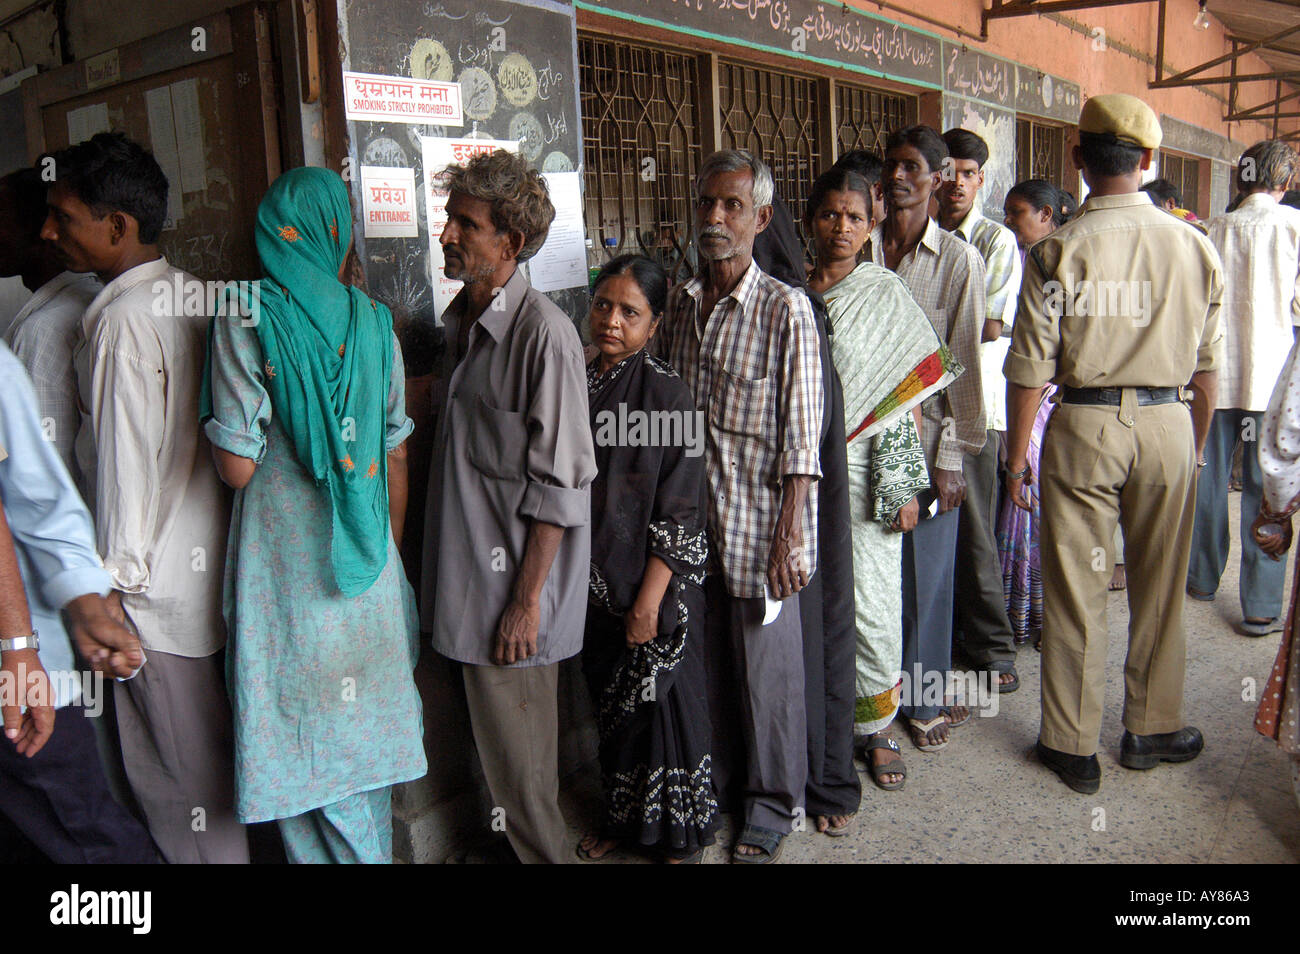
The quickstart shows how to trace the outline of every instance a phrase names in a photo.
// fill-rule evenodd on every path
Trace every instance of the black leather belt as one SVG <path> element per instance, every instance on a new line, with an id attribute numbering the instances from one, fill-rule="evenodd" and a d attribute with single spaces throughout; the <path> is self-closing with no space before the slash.
<path id="1" fill-rule="evenodd" d="M 1064 387 L 1061 399 L 1063 403 L 1086 405 L 1097 405 L 1120 406 L 1123 388 L 1115 387 L 1091 388 L 1080 388 Z M 1176 402 L 1180 400 L 1180 389 L 1176 387 L 1135 387 L 1136 395 L 1138 405 L 1156 405 Z"/>

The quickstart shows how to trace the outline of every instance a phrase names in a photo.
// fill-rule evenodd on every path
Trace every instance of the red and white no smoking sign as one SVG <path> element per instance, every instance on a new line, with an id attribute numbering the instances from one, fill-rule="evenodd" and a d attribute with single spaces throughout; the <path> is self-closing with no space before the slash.
<path id="1" fill-rule="evenodd" d="M 350 120 L 463 126 L 461 88 L 458 83 L 349 72 L 343 73 L 346 116 Z"/>

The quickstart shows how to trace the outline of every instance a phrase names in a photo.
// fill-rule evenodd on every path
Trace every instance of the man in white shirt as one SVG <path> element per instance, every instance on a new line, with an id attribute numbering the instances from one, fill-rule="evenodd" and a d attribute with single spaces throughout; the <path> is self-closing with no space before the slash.
<path id="1" fill-rule="evenodd" d="M 43 433 L 53 446 L 80 489 L 82 484 L 73 451 L 80 422 L 72 356 L 84 312 L 101 287 L 94 273 L 79 274 L 65 269 L 55 249 L 38 237 L 46 216 L 46 184 L 34 167 L 14 171 L 0 180 L 0 277 L 20 277 L 32 295 L 10 323 L 4 339 L 27 370 L 34 384 Z"/>
<path id="2" fill-rule="evenodd" d="M 174 289 L 199 281 L 165 262 L 156 246 L 165 213 L 168 182 L 152 155 L 120 134 L 103 133 L 54 155 L 57 176 L 48 193 L 49 215 L 41 235 L 56 246 L 72 270 L 96 272 L 106 285 L 87 310 L 75 359 L 81 404 L 88 414 L 77 454 L 89 481 L 98 548 L 111 578 L 110 611 L 136 630 L 148 658 L 139 675 L 115 687 L 118 724 L 128 779 L 159 847 L 168 863 L 248 862 L 245 831 L 234 818 L 232 718 L 222 676 L 225 635 L 221 612 L 222 573 L 230 510 L 198 423 L 199 392 L 206 352 L 207 315 L 189 315 Z M 93 439 L 93 459 L 87 460 L 85 434 Z"/>
<path id="3" fill-rule="evenodd" d="M 1023 269 L 1015 236 L 1008 228 L 981 215 L 980 196 L 989 149 L 983 139 L 971 131 L 955 127 L 943 135 L 950 158 L 939 193 L 939 225 L 974 246 L 985 263 L 985 310 L 979 354 L 986 421 L 986 440 L 980 453 L 967 455 L 962 463 L 968 493 L 959 514 L 955 581 L 955 627 L 962 635 L 965 655 L 976 668 L 997 674 L 998 692 L 1012 692 L 1020 687 L 1015 665 L 1016 650 L 1004 594 L 996 534 L 1000 491 L 998 472 L 1006 433 L 1006 384 L 1001 369 L 1007 355 Z"/>
<path id="4" fill-rule="evenodd" d="M 1241 632 L 1256 637 L 1280 630 L 1286 561 L 1273 561 L 1253 541 L 1248 530 L 1261 501 L 1262 479 L 1256 451 L 1264 411 L 1293 343 L 1296 325 L 1300 325 L 1300 211 L 1278 204 L 1297 168 L 1297 156 L 1285 142 L 1267 139 L 1249 148 L 1240 158 L 1237 172 L 1238 188 L 1244 198 L 1233 212 L 1213 219 L 1207 231 L 1223 262 L 1225 350 L 1216 405 L 1203 460 L 1198 461 L 1195 525 L 1187 581 L 1187 593 L 1197 600 L 1213 600 L 1229 556 L 1228 487 L 1233 452 L 1238 438 L 1244 442 L 1241 505 L 1241 564 L 1239 590 L 1243 618 Z"/>

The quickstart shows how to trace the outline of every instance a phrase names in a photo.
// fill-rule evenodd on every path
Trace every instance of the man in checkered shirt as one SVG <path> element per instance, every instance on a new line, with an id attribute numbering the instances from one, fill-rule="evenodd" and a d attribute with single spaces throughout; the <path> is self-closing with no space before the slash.
<path id="1" fill-rule="evenodd" d="M 768 276 L 753 261 L 753 241 L 771 220 L 772 175 L 766 164 L 745 151 L 723 150 L 705 158 L 696 185 L 695 224 L 701 274 L 673 290 L 658 336 L 657 352 L 684 378 L 706 423 L 706 462 L 710 493 L 709 662 L 715 733 L 714 778 L 724 800 L 732 777 L 743 787 L 745 824 L 732 857 L 737 861 L 766 863 L 776 859 L 784 837 L 802 821 L 807 762 L 802 635 L 797 601 L 787 599 L 805 586 L 816 569 L 817 482 L 824 395 L 818 337 L 809 301 L 802 293 Z M 733 763 L 722 747 L 731 740 L 744 741 L 744 754 Z M 779 604 L 779 613 L 765 626 L 765 593 Z"/>

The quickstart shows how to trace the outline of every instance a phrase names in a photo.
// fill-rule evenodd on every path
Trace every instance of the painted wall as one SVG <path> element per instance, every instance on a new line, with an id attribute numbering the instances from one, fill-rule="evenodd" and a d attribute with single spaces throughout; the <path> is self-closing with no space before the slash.
<path id="1" fill-rule="evenodd" d="M 1107 92 L 1127 92 L 1141 97 L 1159 114 L 1166 114 L 1244 143 L 1271 136 L 1271 123 L 1226 124 L 1221 120 L 1226 111 L 1227 85 L 1159 90 L 1147 89 L 1155 68 L 1124 51 L 1126 47 L 1146 53 L 1154 61 L 1157 32 L 1157 3 L 1081 10 L 1051 18 L 1040 15 L 990 22 L 988 42 L 966 38 L 969 48 L 1011 59 L 1079 83 L 1085 97 Z M 1166 76 L 1190 68 L 1231 51 L 1223 28 L 1215 19 L 1205 32 L 1191 26 L 1197 11 L 1197 0 L 1168 0 L 1166 16 Z M 931 19 L 955 25 L 978 38 L 984 0 L 897 0 L 896 5 L 914 10 Z M 887 17 L 954 39 L 953 34 L 915 17 L 860 0 L 849 0 L 849 4 L 873 15 Z M 1237 108 L 1243 108 L 1272 99 L 1273 82 L 1260 82 L 1243 85 Z M 1253 53 L 1242 58 L 1237 71 L 1254 74 L 1272 69 Z M 1211 75 L 1229 75 L 1226 63 L 1210 71 Z M 1296 120 L 1282 120 L 1283 132 L 1297 128 Z M 1078 29 L 1062 24 L 1058 20 L 1070 20 Z"/>

